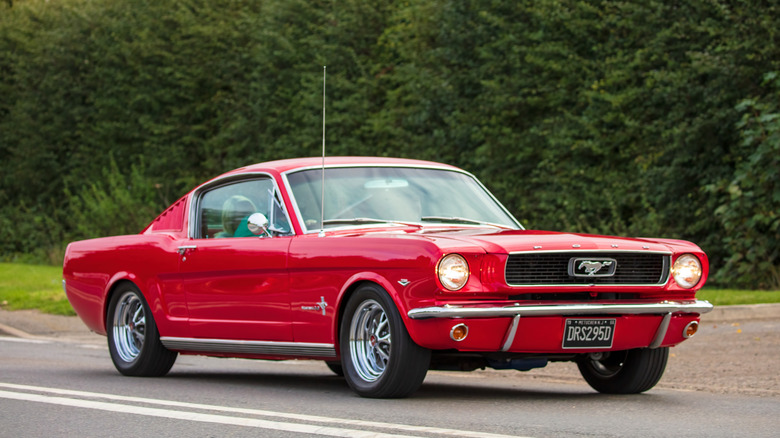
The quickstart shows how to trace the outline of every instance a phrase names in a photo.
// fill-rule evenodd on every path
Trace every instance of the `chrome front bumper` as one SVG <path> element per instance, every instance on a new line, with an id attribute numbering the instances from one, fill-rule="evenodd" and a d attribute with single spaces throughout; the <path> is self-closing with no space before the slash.
<path id="1" fill-rule="evenodd" d="M 413 319 L 442 318 L 474 318 L 528 316 L 543 316 L 610 315 L 629 314 L 633 315 L 644 314 L 691 313 L 703 314 L 712 311 L 714 306 L 706 301 L 697 300 L 693 302 L 672 302 L 666 301 L 658 303 L 636 304 L 571 304 L 549 305 L 533 305 L 523 306 L 518 304 L 509 306 L 497 307 L 469 307 L 448 305 L 413 309 L 408 312 L 408 316 Z"/>
<path id="2" fill-rule="evenodd" d="M 523 306 L 518 304 L 500 307 L 469 307 L 448 305 L 413 309 L 408 312 L 408 316 L 413 319 L 448 318 L 475 318 L 510 317 L 512 320 L 503 339 L 501 351 L 508 351 L 513 343 L 517 333 L 520 318 L 524 316 L 576 316 L 599 315 L 658 315 L 662 317 L 653 339 L 647 348 L 657 348 L 661 346 L 665 338 L 673 313 L 703 314 L 712 311 L 714 306 L 710 302 L 697 300 L 692 302 L 673 302 L 665 301 L 657 303 L 635 304 L 571 304 L 549 305 L 533 305 Z"/>

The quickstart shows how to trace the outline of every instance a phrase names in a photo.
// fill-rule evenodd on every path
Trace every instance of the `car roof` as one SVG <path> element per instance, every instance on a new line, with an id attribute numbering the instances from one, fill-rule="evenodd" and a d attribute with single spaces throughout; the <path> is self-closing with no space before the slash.
<path id="1" fill-rule="evenodd" d="M 355 166 L 366 165 L 389 166 L 435 167 L 437 168 L 458 169 L 456 167 L 440 163 L 429 161 L 399 158 L 379 157 L 335 156 L 330 156 L 325 158 L 325 163 L 326 167 L 340 166 Z M 284 173 L 293 170 L 305 168 L 318 167 L 322 165 L 323 161 L 323 157 L 308 157 L 306 158 L 299 158 L 279 160 L 255 164 L 236 169 L 227 173 L 248 173 L 266 171 L 272 170 L 280 173 Z"/>

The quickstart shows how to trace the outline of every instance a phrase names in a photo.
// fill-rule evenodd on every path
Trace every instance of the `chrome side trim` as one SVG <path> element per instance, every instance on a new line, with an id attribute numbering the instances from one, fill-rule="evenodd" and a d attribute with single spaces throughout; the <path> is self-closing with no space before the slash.
<path id="1" fill-rule="evenodd" d="M 666 301 L 657 303 L 637 304 L 571 304 L 549 305 L 536 305 L 522 306 L 518 304 L 510 306 L 498 307 L 475 307 L 453 306 L 447 305 L 412 309 L 406 314 L 413 319 L 442 318 L 474 318 L 528 316 L 554 316 L 590 315 L 649 314 L 682 313 L 692 313 L 703 314 L 712 311 L 713 305 L 706 301 L 698 300 L 692 302 L 672 302 Z"/>
<path id="2" fill-rule="evenodd" d="M 336 357 L 334 344 L 309 343 L 256 341 L 211 339 L 193 338 L 161 337 L 160 341 L 167 348 L 171 350 L 220 353 L 231 353 L 252 354 L 270 356 L 294 356 L 317 357 Z"/>
<path id="3" fill-rule="evenodd" d="M 648 348 L 655 349 L 660 347 L 667 333 L 672 314 L 673 313 L 669 312 L 664 315 L 660 323 L 655 336 Z"/>

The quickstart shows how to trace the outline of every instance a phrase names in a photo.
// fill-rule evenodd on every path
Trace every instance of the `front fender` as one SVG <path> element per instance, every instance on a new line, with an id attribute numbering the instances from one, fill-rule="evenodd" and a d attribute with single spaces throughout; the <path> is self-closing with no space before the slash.
<path id="1" fill-rule="evenodd" d="M 378 285 L 386 291 L 396 307 L 412 339 L 418 343 L 422 340 L 413 328 L 416 322 L 407 314 L 421 302 L 429 303 L 436 294 L 438 289 L 437 284 L 432 275 L 417 275 L 415 279 L 410 275 L 404 275 L 409 271 L 389 272 L 385 275 L 372 271 L 364 271 L 350 277 L 341 288 L 338 298 L 338 310 L 333 322 L 332 333 L 337 341 L 345 306 L 352 293 L 363 283 L 370 282 Z"/>

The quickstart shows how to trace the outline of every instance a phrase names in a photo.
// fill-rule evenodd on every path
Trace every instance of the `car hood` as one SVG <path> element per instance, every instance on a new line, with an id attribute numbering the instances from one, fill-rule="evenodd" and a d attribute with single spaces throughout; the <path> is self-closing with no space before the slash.
<path id="1" fill-rule="evenodd" d="M 453 246 L 461 245 L 466 246 L 476 245 L 482 248 L 486 253 L 506 254 L 515 252 L 538 251 L 631 251 L 672 253 L 686 251 L 699 252 L 700 248 L 689 242 L 667 239 L 633 238 L 531 230 L 509 230 L 459 229 L 457 230 L 423 230 L 418 232 L 422 235 L 433 238 L 441 245 L 448 241 L 452 241 Z"/>

